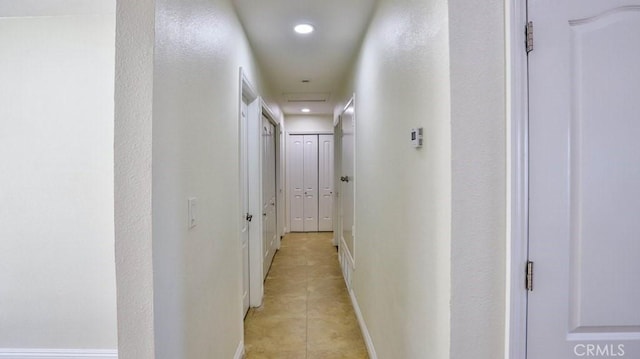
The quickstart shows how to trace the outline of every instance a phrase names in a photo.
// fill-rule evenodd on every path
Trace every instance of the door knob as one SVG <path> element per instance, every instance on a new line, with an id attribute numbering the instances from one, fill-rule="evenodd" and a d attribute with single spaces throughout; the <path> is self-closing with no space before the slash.
<path id="1" fill-rule="evenodd" d="M 342 182 L 347 182 L 348 184 L 349 180 L 349 176 L 341 176 L 340 179 Z"/>

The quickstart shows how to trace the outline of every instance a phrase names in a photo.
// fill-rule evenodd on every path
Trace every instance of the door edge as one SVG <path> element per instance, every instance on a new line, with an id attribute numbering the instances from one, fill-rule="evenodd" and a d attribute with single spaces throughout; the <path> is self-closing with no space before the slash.
<path id="1" fill-rule="evenodd" d="M 506 268 L 505 359 L 526 359 L 527 327 L 527 303 L 528 293 L 525 288 L 524 270 L 528 259 L 528 68 L 524 34 L 524 30 L 527 19 L 527 0 L 505 0 L 506 68 L 507 124 L 507 199 Z"/>

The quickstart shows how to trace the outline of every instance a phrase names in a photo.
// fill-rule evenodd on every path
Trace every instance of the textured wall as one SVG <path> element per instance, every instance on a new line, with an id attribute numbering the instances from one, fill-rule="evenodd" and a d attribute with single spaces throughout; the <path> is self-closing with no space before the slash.
<path id="1" fill-rule="evenodd" d="M 239 208 L 239 115 L 239 67 L 243 67 L 253 85 L 264 95 L 260 74 L 252 58 L 252 53 L 230 1 L 158 0 L 156 4 L 155 51 L 153 94 L 153 241 L 155 333 L 156 358 L 232 358 L 243 336 L 241 306 L 241 256 L 239 234 L 241 216 Z M 190 230 L 187 224 L 187 200 L 190 196 L 197 198 L 197 213 L 200 222 Z"/>
<path id="2" fill-rule="evenodd" d="M 449 250 L 450 228 L 450 130 L 448 30 L 446 1 L 405 1 L 380 1 L 354 69 L 353 87 L 344 92 L 356 92 L 356 168 L 355 179 L 356 201 L 355 225 L 356 229 L 354 290 L 379 358 L 447 358 L 449 348 Z M 417 151 L 410 144 L 410 128 L 423 127 L 425 146 Z"/>
<path id="3" fill-rule="evenodd" d="M 379 357 L 436 358 L 502 358 L 504 343 L 505 229 L 506 157 L 504 59 L 504 4 L 500 1 L 478 4 L 462 1 L 380 1 L 354 69 L 354 76 L 344 93 L 355 90 L 357 123 L 356 210 L 356 251 L 355 292 Z M 409 147 L 408 129 L 419 125 L 425 128 L 425 147 L 417 152 Z"/>
<path id="4" fill-rule="evenodd" d="M 242 29 L 229 0 L 201 1 L 150 0 L 118 3 L 117 69 L 116 86 L 116 205 L 120 354 L 123 359 L 178 358 L 232 358 L 242 340 L 241 285 L 241 256 L 239 236 L 239 166 L 238 146 L 239 68 L 243 67 L 253 85 L 262 92 L 263 82 Z M 197 226 L 189 230 L 187 223 L 187 199 L 197 197 Z"/>
<path id="5" fill-rule="evenodd" d="M 138 1 L 117 1 L 116 40 L 115 117 L 115 218 L 118 309 L 118 343 L 120 359 L 154 359 L 153 302 L 153 290 L 151 185 L 152 181 L 151 164 L 152 106 L 155 0 Z"/>
<path id="6" fill-rule="evenodd" d="M 451 359 L 477 358 L 490 359 L 503 357 L 504 341 L 506 230 L 505 226 L 506 210 L 506 153 L 504 1 L 492 0 L 479 3 L 462 0 L 449 0 L 450 38 L 452 150 L 452 189 L 451 308 Z"/>

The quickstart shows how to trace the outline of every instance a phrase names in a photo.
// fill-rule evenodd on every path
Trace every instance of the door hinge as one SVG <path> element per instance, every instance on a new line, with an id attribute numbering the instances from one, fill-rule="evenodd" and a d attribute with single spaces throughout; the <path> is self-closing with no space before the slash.
<path id="1" fill-rule="evenodd" d="M 533 291 L 533 279 L 534 271 L 533 273 L 534 267 L 534 262 L 532 261 L 528 261 L 526 265 L 526 281 L 525 286 L 527 291 Z"/>
<path id="2" fill-rule="evenodd" d="M 526 52 L 527 54 L 533 51 L 534 44 L 533 41 L 534 41 L 533 36 L 533 21 L 530 21 L 526 24 L 525 29 L 525 33 L 526 41 L 525 39 Z"/>
<path id="3" fill-rule="evenodd" d="M 253 221 L 252 220 L 252 217 L 254 216 L 250 215 L 252 214 L 246 213 L 245 219 L 249 222 Z"/>

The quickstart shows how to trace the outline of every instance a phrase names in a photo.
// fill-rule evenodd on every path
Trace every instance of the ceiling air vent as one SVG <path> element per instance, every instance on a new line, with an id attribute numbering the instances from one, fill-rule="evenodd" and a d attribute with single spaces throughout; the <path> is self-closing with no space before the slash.
<path id="1" fill-rule="evenodd" d="M 330 95 L 330 93 L 284 93 L 283 95 L 287 102 L 291 103 L 304 102 L 328 102 Z"/>

